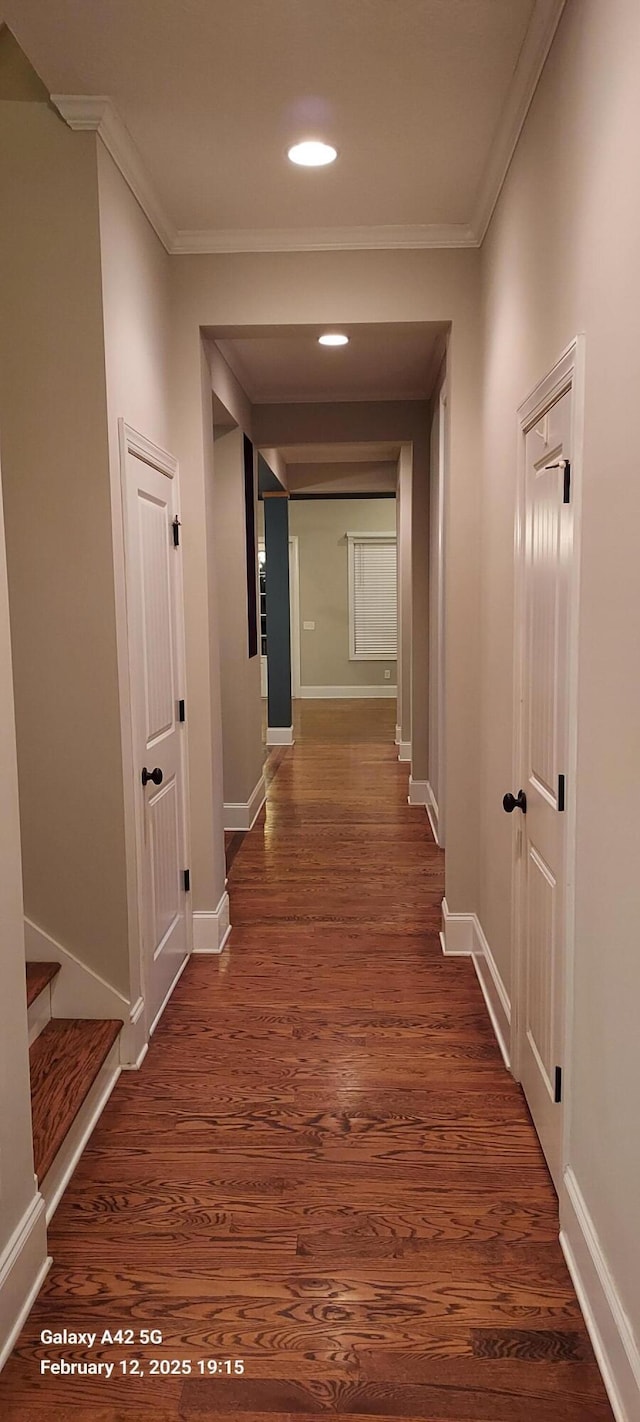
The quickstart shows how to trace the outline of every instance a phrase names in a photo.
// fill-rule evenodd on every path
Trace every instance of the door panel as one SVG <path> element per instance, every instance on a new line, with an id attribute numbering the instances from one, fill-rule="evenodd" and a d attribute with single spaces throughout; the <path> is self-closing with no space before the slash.
<path id="1" fill-rule="evenodd" d="M 178 701 L 185 694 L 181 683 L 184 661 L 179 548 L 175 546 L 172 526 L 177 513 L 177 491 L 175 478 L 128 450 L 126 463 L 127 587 L 129 606 L 130 660 L 137 786 L 141 807 L 140 881 L 143 934 L 143 987 L 148 1025 L 152 1025 L 190 948 L 184 871 L 188 864 L 186 849 L 186 754 L 185 725 L 178 720 Z M 142 784 L 142 768 L 161 772 L 161 783 Z"/>
<path id="2" fill-rule="evenodd" d="M 527 795 L 527 812 L 522 821 L 521 934 L 523 965 L 519 1041 L 520 1076 L 553 1179 L 559 1187 L 561 1167 L 562 1103 L 556 1101 L 556 1069 L 563 1064 L 566 845 L 565 816 L 559 802 L 559 776 L 565 774 L 567 754 L 568 606 L 571 506 L 564 503 L 565 463 L 571 456 L 572 389 L 567 390 L 526 435 L 523 547 L 524 632 L 521 783 Z"/>
<path id="3" fill-rule="evenodd" d="M 146 740 L 148 747 L 159 737 L 173 730 L 175 717 L 175 674 L 173 641 L 171 623 L 171 593 L 169 573 L 167 565 L 167 505 L 153 500 L 145 489 L 138 489 L 138 512 L 140 536 L 140 581 L 143 617 L 143 661 L 145 681 Z"/>

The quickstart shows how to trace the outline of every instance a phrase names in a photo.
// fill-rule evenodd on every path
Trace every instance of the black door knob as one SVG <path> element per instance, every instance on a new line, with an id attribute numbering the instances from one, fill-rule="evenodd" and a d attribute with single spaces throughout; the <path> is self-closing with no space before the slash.
<path id="1" fill-rule="evenodd" d="M 523 814 L 526 814 L 527 806 L 527 801 L 525 792 L 521 789 L 516 797 L 510 793 L 505 794 L 503 801 L 503 807 L 505 811 L 510 814 L 517 808 L 521 810 Z"/>
<path id="2" fill-rule="evenodd" d="M 141 774 L 142 785 L 145 786 L 150 781 L 159 786 L 163 780 L 163 772 L 161 768 L 157 767 L 151 771 L 144 767 Z"/>

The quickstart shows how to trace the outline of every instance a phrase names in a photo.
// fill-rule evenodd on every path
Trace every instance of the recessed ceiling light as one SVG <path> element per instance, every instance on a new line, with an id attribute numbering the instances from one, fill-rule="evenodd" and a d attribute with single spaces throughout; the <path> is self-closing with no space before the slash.
<path id="1" fill-rule="evenodd" d="M 337 158 L 337 151 L 334 147 L 319 140 L 309 140 L 293 145 L 288 151 L 288 159 L 298 165 L 311 167 L 324 166 L 330 164 Z"/>
<path id="2" fill-rule="evenodd" d="M 327 333 L 322 335 L 318 339 L 320 344 L 325 346 L 336 347 L 343 346 L 349 343 L 349 336 L 339 333 Z"/>

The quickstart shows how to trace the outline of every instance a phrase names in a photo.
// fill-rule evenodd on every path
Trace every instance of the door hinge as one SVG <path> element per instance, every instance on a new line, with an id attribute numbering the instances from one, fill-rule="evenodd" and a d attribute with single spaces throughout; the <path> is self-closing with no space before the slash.
<path id="1" fill-rule="evenodd" d="M 562 1069 L 560 1066 L 556 1066 L 555 1070 L 554 1091 L 554 1104 L 560 1104 L 562 1100 Z"/>
<path id="2" fill-rule="evenodd" d="M 185 709 L 185 700 L 181 698 L 178 702 L 178 719 L 180 723 L 184 723 L 186 718 Z"/>
<path id="3" fill-rule="evenodd" d="M 190 870 L 186 868 L 183 872 L 183 883 L 185 892 L 190 892 Z"/>
<path id="4" fill-rule="evenodd" d="M 561 773 L 558 777 L 557 808 L 559 812 L 564 812 L 565 808 L 565 776 Z"/>
<path id="5" fill-rule="evenodd" d="M 174 547 L 178 547 L 180 542 L 180 530 L 181 524 L 177 514 L 176 515 L 172 523 L 173 543 Z"/>

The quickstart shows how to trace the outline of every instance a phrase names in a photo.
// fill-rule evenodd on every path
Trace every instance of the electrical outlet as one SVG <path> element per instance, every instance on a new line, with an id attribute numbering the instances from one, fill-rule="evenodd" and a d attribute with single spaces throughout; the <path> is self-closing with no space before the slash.
<path id="1" fill-rule="evenodd" d="M 307 631 L 311 631 L 315 630 L 315 621 L 303 621 L 303 630 Z"/>
<path id="2" fill-rule="evenodd" d="M 390 678 L 391 674 L 390 669 L 385 669 L 384 674 L 384 679 L 386 680 L 390 680 Z"/>

